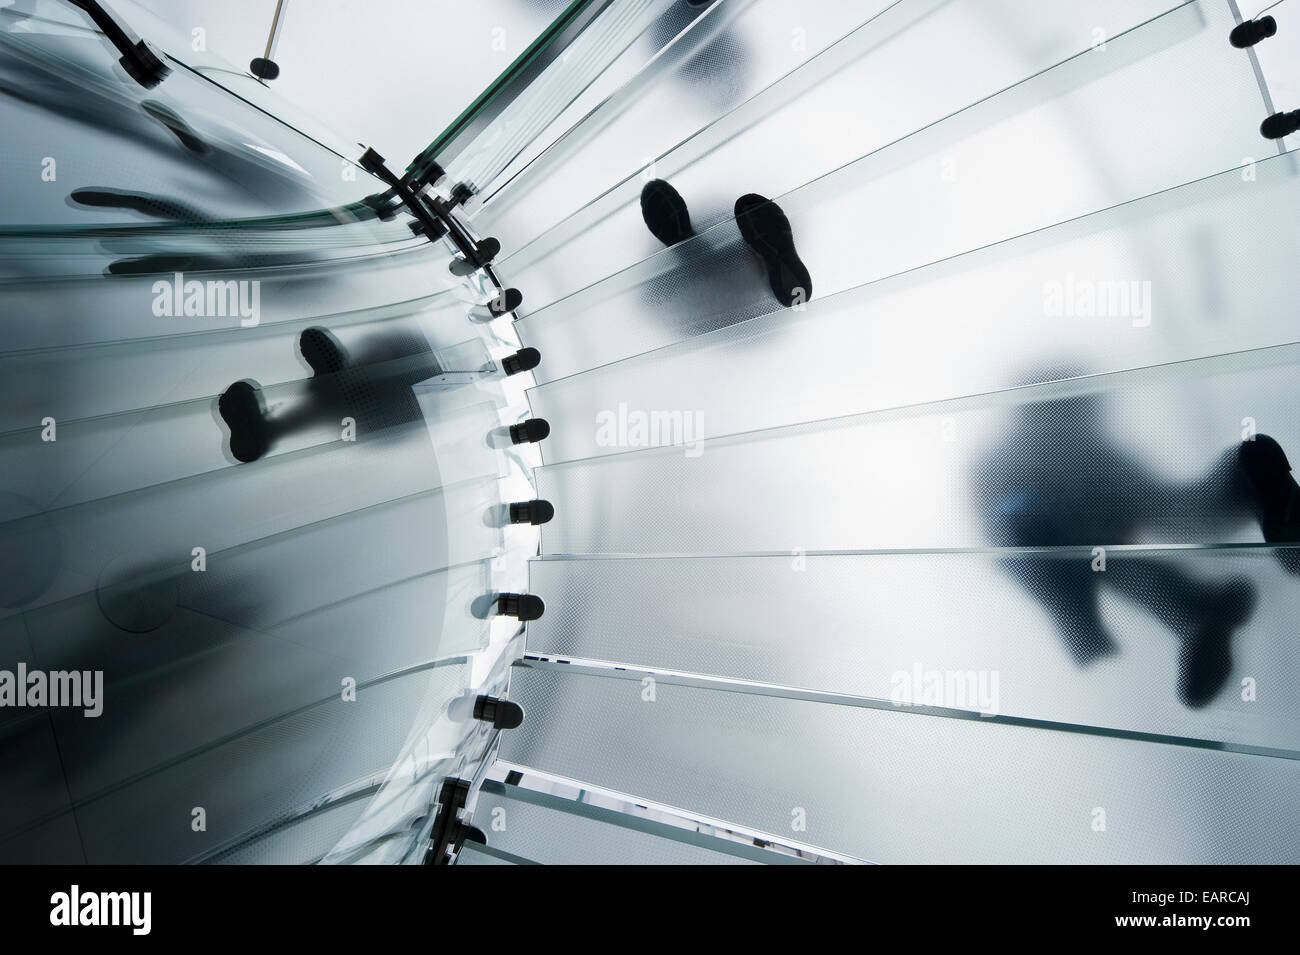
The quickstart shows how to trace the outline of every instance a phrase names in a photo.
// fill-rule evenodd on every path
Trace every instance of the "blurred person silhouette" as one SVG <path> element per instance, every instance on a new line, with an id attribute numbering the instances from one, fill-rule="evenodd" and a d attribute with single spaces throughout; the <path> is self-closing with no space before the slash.
<path id="1" fill-rule="evenodd" d="M 1139 542 L 1141 532 L 1175 527 L 1207 530 L 1254 518 L 1270 543 L 1300 541 L 1300 493 L 1283 450 L 1275 440 L 1263 434 L 1225 450 L 1199 478 L 1183 483 L 1168 481 L 1109 435 L 1103 398 L 1093 393 L 1037 401 L 1017 409 L 1005 440 L 984 454 L 974 467 L 973 485 L 994 545 L 1007 547 L 1098 546 Z M 1240 575 L 1215 581 L 1197 579 L 1171 559 L 1112 554 L 1100 573 L 1092 560 L 1074 555 L 1030 554 L 1006 558 L 1004 567 L 1048 613 L 1072 658 L 1081 668 L 1119 651 L 1098 612 L 1098 590 L 1105 585 L 1144 607 L 1179 638 L 1177 696 L 1185 706 L 1204 707 L 1221 691 L 1231 672 L 1233 635 L 1251 616 L 1256 600 L 1255 584 Z M 1288 573 L 1300 575 L 1300 549 L 1280 548 L 1274 553 Z"/>
<path id="2" fill-rule="evenodd" d="M 708 12 L 711 20 L 699 25 L 712 33 L 695 51 L 677 55 L 683 57 L 669 75 L 684 85 L 692 99 L 704 101 L 714 114 L 728 109 L 744 97 L 746 79 L 750 70 L 750 58 L 748 50 L 727 18 L 738 16 L 741 11 L 732 11 L 725 7 L 709 12 L 716 0 L 682 0 L 673 5 L 654 21 L 647 33 L 648 42 L 654 51 L 661 51 L 685 29 Z"/>
<path id="3" fill-rule="evenodd" d="M 243 464 L 260 459 L 280 439 L 292 433 L 327 426 L 339 426 L 344 418 L 354 419 L 358 441 L 424 420 L 412 386 L 442 373 L 424 337 L 413 331 L 396 331 L 375 335 L 366 340 L 353 357 L 326 328 L 312 327 L 301 332 L 298 349 L 313 373 L 300 399 L 270 414 L 260 387 L 252 380 L 241 380 L 228 387 L 218 400 L 218 411 L 230 431 L 230 453 Z"/>

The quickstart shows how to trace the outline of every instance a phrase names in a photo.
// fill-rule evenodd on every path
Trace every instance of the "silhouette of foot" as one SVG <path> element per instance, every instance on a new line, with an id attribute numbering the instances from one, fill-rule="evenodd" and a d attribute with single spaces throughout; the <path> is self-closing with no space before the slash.
<path id="1" fill-rule="evenodd" d="M 1282 548 L 1275 551 L 1277 559 L 1290 574 L 1300 575 L 1300 488 L 1291 474 L 1291 468 L 1283 450 L 1276 440 L 1260 433 L 1253 441 L 1243 441 L 1239 447 L 1239 461 L 1255 493 L 1256 510 L 1264 540 L 1270 543 L 1297 542 L 1297 548 Z"/>
<path id="2" fill-rule="evenodd" d="M 1202 708 L 1221 691 L 1231 672 L 1232 665 L 1231 642 L 1235 630 L 1248 620 L 1254 610 L 1256 595 L 1254 586 L 1242 577 L 1227 582 L 1209 606 L 1209 610 L 1193 632 L 1185 638 L 1179 652 L 1179 673 L 1177 690 L 1180 701 L 1190 708 Z"/>
<path id="3" fill-rule="evenodd" d="M 767 270 L 772 290 L 782 305 L 788 307 L 808 301 L 811 297 L 811 280 L 809 272 L 795 250 L 790 222 L 782 210 L 774 202 L 756 194 L 746 194 L 737 200 L 735 206 L 736 221 L 744 240 L 762 260 Z"/>
<path id="4" fill-rule="evenodd" d="M 691 237 L 695 234 L 691 224 L 687 207 L 679 193 L 667 181 L 656 179 L 646 183 L 641 193 L 640 202 L 643 219 L 652 234 L 666 246 L 670 247 Z"/>
<path id="5" fill-rule="evenodd" d="M 320 376 L 340 372 L 345 368 L 346 359 L 342 348 L 330 332 L 321 327 L 311 327 L 301 333 L 299 343 L 301 354 L 315 375 Z"/>
<path id="6" fill-rule="evenodd" d="M 220 396 L 218 404 L 219 411 L 231 432 L 230 449 L 233 456 L 240 462 L 247 463 L 257 460 L 268 450 L 270 442 L 270 428 L 265 416 L 265 409 L 260 389 L 248 381 L 240 381 L 233 384 Z"/>
<path id="7" fill-rule="evenodd" d="M 194 153 L 202 155 L 212 152 L 212 148 L 182 119 L 173 111 L 161 103 L 154 101 L 146 101 L 141 103 L 142 110 L 169 130 L 185 148 Z"/>
<path id="8" fill-rule="evenodd" d="M 209 218 L 194 207 L 159 196 L 129 193 L 115 190 L 82 188 L 74 190 L 69 197 L 71 201 L 79 205 L 102 208 L 128 209 L 151 217 L 190 222 L 202 222 Z"/>

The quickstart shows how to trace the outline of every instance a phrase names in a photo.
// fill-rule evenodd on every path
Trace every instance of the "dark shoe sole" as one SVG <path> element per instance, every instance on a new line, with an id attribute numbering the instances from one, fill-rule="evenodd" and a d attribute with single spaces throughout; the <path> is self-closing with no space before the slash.
<path id="1" fill-rule="evenodd" d="M 260 390 L 249 381 L 241 381 L 233 384 L 219 397 L 218 410 L 231 432 L 230 449 L 233 456 L 242 463 L 249 463 L 262 457 L 269 448 L 270 441 L 269 428 L 265 416 L 265 410 Z"/>
<path id="2" fill-rule="evenodd" d="M 343 370 L 346 362 L 343 350 L 333 335 L 323 328 L 313 327 L 305 330 L 300 334 L 299 345 L 300 351 L 304 359 L 316 376 L 336 373 Z"/>
<path id="3" fill-rule="evenodd" d="M 640 198 L 640 204 L 643 220 L 651 233 L 666 246 L 673 246 L 695 235 L 686 204 L 678 192 L 667 181 L 656 179 L 649 182 L 643 187 Z"/>
<path id="4" fill-rule="evenodd" d="M 806 302 L 811 298 L 812 286 L 810 274 L 796 252 L 790 222 L 782 210 L 774 202 L 756 194 L 746 194 L 735 202 L 735 217 L 743 239 L 765 264 L 773 293 L 783 306 L 790 307 Z"/>

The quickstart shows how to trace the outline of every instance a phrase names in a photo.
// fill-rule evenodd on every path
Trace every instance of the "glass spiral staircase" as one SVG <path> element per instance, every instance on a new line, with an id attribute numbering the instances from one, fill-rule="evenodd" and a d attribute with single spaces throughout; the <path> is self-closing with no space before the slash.
<path id="1" fill-rule="evenodd" d="M 132 4 L 113 6 L 160 50 L 168 75 L 150 88 L 125 75 L 104 36 L 70 4 L 46 0 L 0 8 L 6 150 L 3 298 L 3 665 L 104 671 L 104 712 L 0 710 L 9 780 L 0 858 L 19 861 L 574 863 L 1297 862 L 1300 800 L 1300 564 L 1259 488 L 1255 448 L 1300 449 L 1293 333 L 1297 140 L 1260 135 L 1300 67 L 1282 42 L 1300 14 L 1280 5 L 1278 36 L 1243 50 L 1227 38 L 1247 16 L 1232 0 L 872 0 L 577 1 L 462 116 L 403 168 L 300 119 L 249 76 L 198 61 Z M 811 297 L 783 307 L 733 205 L 746 192 L 779 204 L 812 279 Z M 663 181 L 686 200 L 691 227 L 669 248 L 647 228 L 642 195 Z M 259 315 L 187 306 L 192 281 L 258 283 Z M 244 380 L 271 432 L 247 455 L 221 401 Z M 327 329 L 342 370 L 312 360 L 315 329 Z"/>

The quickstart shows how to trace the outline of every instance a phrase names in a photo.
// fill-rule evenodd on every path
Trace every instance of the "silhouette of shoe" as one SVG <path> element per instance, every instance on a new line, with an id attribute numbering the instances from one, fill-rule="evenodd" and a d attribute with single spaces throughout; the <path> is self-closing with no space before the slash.
<path id="1" fill-rule="evenodd" d="M 247 463 L 257 460 L 268 450 L 270 442 L 270 429 L 265 416 L 265 408 L 260 389 L 248 381 L 240 381 L 231 385 L 220 397 L 218 403 L 219 412 L 231 431 L 230 449 L 233 456 L 240 462 Z"/>
<path id="2" fill-rule="evenodd" d="M 774 202 L 756 194 L 745 194 L 734 203 L 736 220 L 743 239 L 762 260 L 767 270 L 771 287 L 778 300 L 787 308 L 811 299 L 811 280 L 809 272 L 795 250 L 790 222 L 782 210 Z"/>
<path id="3" fill-rule="evenodd" d="M 320 376 L 339 372 L 344 369 L 346 362 L 345 352 L 330 332 L 321 327 L 312 327 L 304 330 L 300 335 L 299 346 L 301 354 L 315 375 Z"/>
<path id="4" fill-rule="evenodd" d="M 79 205 L 99 208 L 128 209 L 151 217 L 189 222 L 202 222 L 210 219 L 194 207 L 160 196 L 130 193 L 108 189 L 94 189 L 84 188 L 74 190 L 69 196 L 70 201 Z"/>
<path id="5" fill-rule="evenodd" d="M 194 153 L 203 155 L 213 152 L 212 148 L 182 119 L 173 111 L 161 103 L 154 101 L 145 101 L 140 104 L 143 111 L 170 131 L 185 148 Z"/>
<path id="6" fill-rule="evenodd" d="M 1177 691 L 1180 701 L 1190 708 L 1201 708 L 1218 695 L 1230 675 L 1232 666 L 1231 641 L 1235 630 L 1248 620 L 1255 608 L 1256 594 L 1254 586 L 1243 578 L 1235 578 L 1224 585 L 1217 598 L 1209 604 L 1209 611 L 1192 633 L 1185 638 L 1179 652 L 1179 673 Z"/>
<path id="7" fill-rule="evenodd" d="M 650 232 L 666 246 L 670 247 L 691 237 L 695 234 L 691 224 L 688 209 L 680 194 L 665 180 L 656 179 L 646 183 L 642 190 L 640 202 L 643 219 Z"/>
<path id="8" fill-rule="evenodd" d="M 1256 511 L 1265 542 L 1276 543 L 1297 542 L 1297 548 L 1282 548 L 1274 551 L 1278 561 L 1291 574 L 1300 575 L 1300 488 L 1291 474 L 1291 467 L 1283 450 L 1277 440 L 1259 433 L 1253 441 L 1243 441 L 1239 447 L 1239 461 L 1255 493 Z"/>

